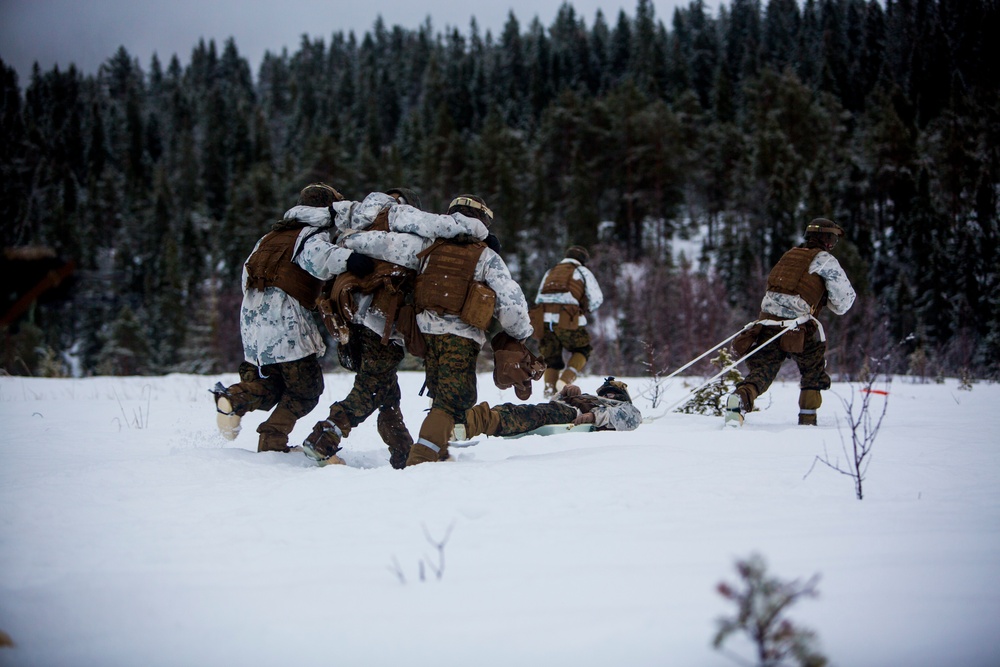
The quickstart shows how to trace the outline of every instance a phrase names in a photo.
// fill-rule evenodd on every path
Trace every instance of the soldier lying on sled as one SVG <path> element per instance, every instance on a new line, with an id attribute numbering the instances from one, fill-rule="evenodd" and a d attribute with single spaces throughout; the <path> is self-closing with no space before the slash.
<path id="1" fill-rule="evenodd" d="M 638 409 L 633 405 L 625 383 L 608 377 L 596 391 L 596 395 L 584 394 L 577 385 L 567 385 L 547 403 L 535 404 L 515 404 L 507 403 L 491 408 L 485 401 L 466 411 L 465 424 L 455 424 L 455 440 L 469 439 L 481 434 L 493 436 L 511 436 L 526 433 L 543 426 L 554 424 L 593 424 L 594 430 L 632 431 L 641 424 L 641 415 Z"/>

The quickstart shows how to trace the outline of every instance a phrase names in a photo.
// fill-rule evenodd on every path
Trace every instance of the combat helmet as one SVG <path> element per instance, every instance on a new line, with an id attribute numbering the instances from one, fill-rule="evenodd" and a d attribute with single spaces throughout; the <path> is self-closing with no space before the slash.
<path id="1" fill-rule="evenodd" d="M 485 200 L 478 196 L 474 195 L 460 195 L 452 200 L 448 209 L 448 214 L 457 213 L 470 217 L 478 219 L 489 227 L 493 219 L 493 212 L 486 204 Z"/>
<path id="2" fill-rule="evenodd" d="M 843 228 L 837 224 L 825 218 L 816 218 L 807 225 L 805 235 L 805 239 L 807 243 L 814 243 L 829 251 L 835 246 L 839 240 L 845 233 Z"/>
<path id="3" fill-rule="evenodd" d="M 573 245 L 568 248 L 565 253 L 565 257 L 571 259 L 578 261 L 582 265 L 586 265 L 590 259 L 590 255 L 585 247 L 578 245 Z"/>
<path id="4" fill-rule="evenodd" d="M 604 382 L 596 391 L 597 396 L 608 399 L 633 403 L 627 389 L 627 384 L 621 381 L 615 380 L 614 376 L 610 376 L 605 378 Z"/>

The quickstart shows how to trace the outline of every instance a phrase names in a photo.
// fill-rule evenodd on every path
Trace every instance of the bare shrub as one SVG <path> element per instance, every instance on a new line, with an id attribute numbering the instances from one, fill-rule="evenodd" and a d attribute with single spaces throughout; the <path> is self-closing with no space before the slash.
<path id="1" fill-rule="evenodd" d="M 861 373 L 861 385 L 858 393 L 854 393 L 854 384 L 848 384 L 850 392 L 849 397 L 841 398 L 847 417 L 847 426 L 850 432 L 850 447 L 840 429 L 842 451 L 846 459 L 843 464 L 838 460 L 831 461 L 825 451 L 822 457 L 817 456 L 806 475 L 810 474 L 817 461 L 833 470 L 849 477 L 853 480 L 857 499 L 863 499 L 863 487 L 874 443 L 887 410 L 891 376 L 879 374 L 885 358 L 869 358 L 869 362 Z M 881 402 L 881 409 L 873 408 L 872 401 Z M 876 388 L 876 384 L 880 384 L 882 388 Z"/>
<path id="2" fill-rule="evenodd" d="M 435 540 L 430 534 L 425 525 L 422 526 L 425 538 L 436 551 L 436 557 L 432 558 L 425 556 L 418 560 L 417 567 L 417 579 L 423 583 L 433 576 L 435 580 L 442 580 L 445 569 L 445 558 L 444 551 L 455 523 L 448 526 L 443 537 L 439 540 Z M 392 560 L 392 566 L 388 568 L 396 577 L 400 583 L 405 585 L 407 581 L 406 574 L 395 555 Z"/>

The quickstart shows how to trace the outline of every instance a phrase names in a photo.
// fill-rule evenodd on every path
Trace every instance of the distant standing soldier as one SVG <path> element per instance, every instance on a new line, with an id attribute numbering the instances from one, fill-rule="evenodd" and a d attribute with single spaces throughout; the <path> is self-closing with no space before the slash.
<path id="1" fill-rule="evenodd" d="M 545 274 L 540 284 L 533 313 L 536 326 L 535 337 L 540 338 L 539 351 L 547 366 L 543 376 L 545 397 L 550 397 L 567 385 L 573 384 L 587 362 L 592 351 L 590 334 L 586 328 L 588 314 L 598 309 L 603 301 L 603 293 L 593 273 L 585 266 L 591 257 L 583 246 L 575 245 L 566 249 L 565 258 Z M 563 358 L 563 349 L 571 353 L 567 364 Z"/>
<path id="2" fill-rule="evenodd" d="M 762 301 L 759 323 L 733 342 L 738 355 L 744 354 L 771 338 L 792 320 L 798 320 L 798 327 L 775 340 L 746 360 L 749 373 L 728 397 L 725 421 L 729 425 L 742 426 L 745 414 L 753 410 L 755 399 L 767 390 L 777 375 L 784 360 L 790 357 L 795 361 L 801 374 L 798 424 L 803 425 L 817 425 L 817 409 L 822 403 L 821 391 L 831 388 L 831 379 L 825 369 L 826 338 L 822 326 L 816 318 L 824 305 L 837 315 L 845 314 L 855 302 L 856 294 L 843 268 L 830 252 L 845 232 L 840 226 L 827 219 L 817 218 L 807 225 L 804 245 L 789 250 L 781 257 L 768 276 L 767 290 Z"/>
<path id="3" fill-rule="evenodd" d="M 240 382 L 225 388 L 220 382 L 211 390 L 215 397 L 218 425 L 224 437 L 234 439 L 239 434 L 241 417 L 253 410 L 273 410 L 268 418 L 258 426 L 258 451 L 289 451 L 288 438 L 298 419 L 309 413 L 317 404 L 324 387 L 320 358 L 325 354 L 326 347 L 312 312 L 324 281 L 344 271 L 352 251 L 333 245 L 326 208 L 344 198 L 333 187 L 315 182 L 299 192 L 298 204 L 259 241 L 244 265 L 242 275 L 243 300 L 241 308 L 240 325 L 245 359 L 238 368 Z M 297 208 L 302 215 L 292 214 Z"/>

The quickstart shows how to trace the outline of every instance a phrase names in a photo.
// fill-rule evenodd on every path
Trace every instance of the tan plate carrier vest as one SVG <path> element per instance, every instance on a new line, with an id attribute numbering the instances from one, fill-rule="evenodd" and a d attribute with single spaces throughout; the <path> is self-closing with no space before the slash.
<path id="1" fill-rule="evenodd" d="M 540 291 L 542 294 L 569 293 L 581 305 L 550 303 L 541 303 L 535 306 L 529 313 L 532 319 L 532 325 L 534 330 L 533 337 L 540 339 L 544 328 L 544 313 L 556 313 L 559 317 L 557 328 L 572 330 L 579 328 L 579 316 L 588 311 L 585 282 L 574 277 L 577 266 L 570 262 L 561 262 L 549 271 Z"/>
<path id="2" fill-rule="evenodd" d="M 370 308 L 383 314 L 386 320 L 381 339 L 383 345 L 388 344 L 394 325 L 399 324 L 400 313 L 413 289 L 416 271 L 384 260 L 374 259 L 374 269 L 368 276 L 360 278 L 346 271 L 338 275 L 318 299 L 317 304 L 328 330 L 340 343 L 347 343 L 349 339 L 348 323 L 352 321 L 357 309 L 354 292 L 373 295 Z M 388 231 L 388 210 L 383 208 L 367 231 Z"/>
<path id="3" fill-rule="evenodd" d="M 817 314 L 826 291 L 825 284 L 820 276 L 809 273 L 809 268 L 816 255 L 822 250 L 815 248 L 800 248 L 792 248 L 783 255 L 772 269 L 768 277 L 767 286 L 768 291 L 801 296 L 809 305 L 813 315 Z"/>
<path id="4" fill-rule="evenodd" d="M 462 321 L 484 331 L 488 328 L 495 309 L 496 293 L 486 284 L 474 279 L 477 264 L 486 244 L 482 242 L 462 244 L 440 239 L 417 255 L 424 260 L 423 269 L 417 277 L 414 295 L 414 301 L 417 313 L 430 310 L 440 315 L 448 314 L 459 316 Z"/>
<path id="5" fill-rule="evenodd" d="M 292 255 L 295 244 L 302 227 L 273 231 L 264 236 L 257 249 L 246 262 L 247 276 L 246 287 L 261 290 L 270 287 L 279 288 L 295 299 L 306 308 L 314 310 L 324 282 L 292 262 Z"/>

